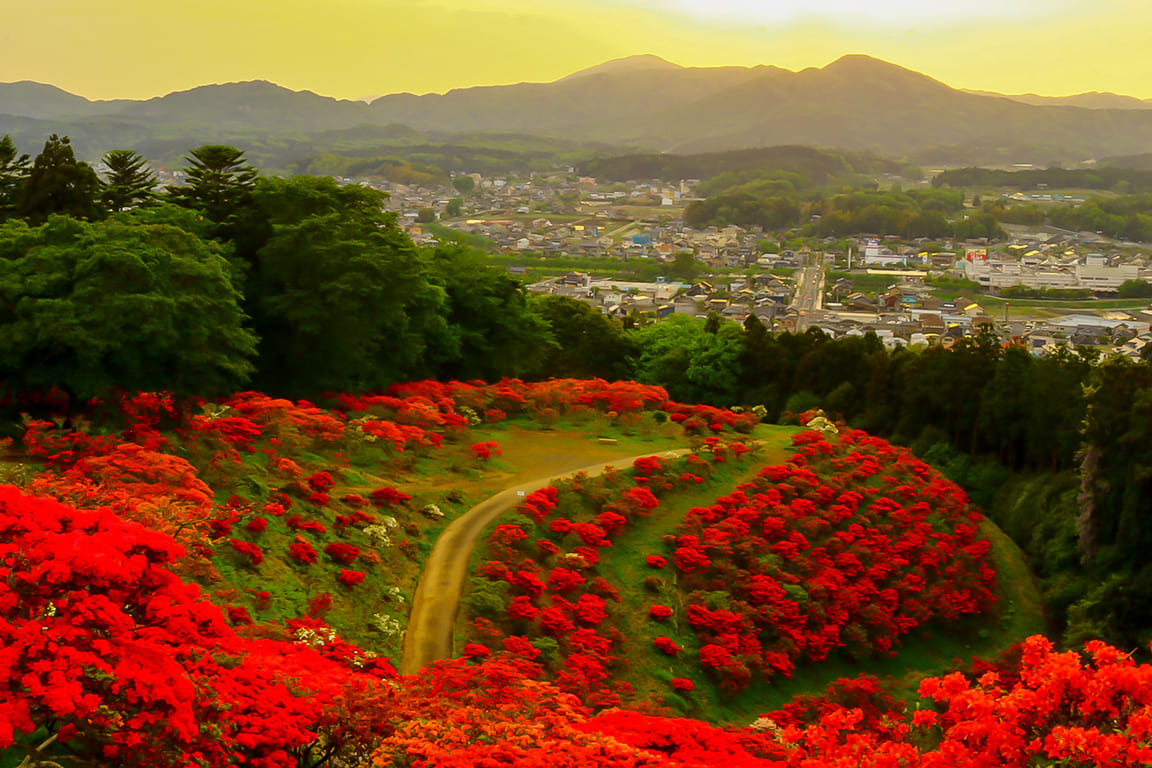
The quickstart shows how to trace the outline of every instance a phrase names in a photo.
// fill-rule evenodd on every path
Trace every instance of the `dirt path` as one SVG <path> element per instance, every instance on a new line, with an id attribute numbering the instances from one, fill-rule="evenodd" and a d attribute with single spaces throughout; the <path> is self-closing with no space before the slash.
<path id="1" fill-rule="evenodd" d="M 452 656 L 454 627 L 473 549 L 485 527 L 519 503 L 522 497 L 559 479 L 580 472 L 594 477 L 609 469 L 626 467 L 642 456 L 679 456 L 689 453 L 691 449 L 684 448 L 661 452 L 656 451 L 588 466 L 563 469 L 555 465 L 551 468 L 559 474 L 522 483 L 500 492 L 473 507 L 449 525 L 438 538 L 426 563 L 413 599 L 399 670 L 402 674 L 414 674 L 429 662 Z"/>

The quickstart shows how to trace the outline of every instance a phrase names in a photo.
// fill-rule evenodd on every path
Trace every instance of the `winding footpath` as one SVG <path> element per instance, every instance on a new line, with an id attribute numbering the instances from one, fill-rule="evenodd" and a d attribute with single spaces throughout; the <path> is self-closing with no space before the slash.
<path id="1" fill-rule="evenodd" d="M 472 552 L 480 536 L 488 525 L 521 502 L 524 496 L 570 475 L 583 473 L 590 477 L 598 476 L 608 470 L 629 467 L 637 459 L 647 456 L 677 457 L 692 452 L 688 447 L 660 452 L 652 452 L 569 470 L 553 476 L 529 481 L 506 489 L 477 504 L 451 523 L 439 536 L 426 563 L 413 599 L 399 670 L 404 675 L 414 674 L 431 661 L 452 656 L 454 627 L 467 576 Z"/>

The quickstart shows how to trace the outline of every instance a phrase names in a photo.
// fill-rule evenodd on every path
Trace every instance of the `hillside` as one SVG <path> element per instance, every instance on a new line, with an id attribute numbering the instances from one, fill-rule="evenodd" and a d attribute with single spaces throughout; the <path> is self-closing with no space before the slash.
<path id="1" fill-rule="evenodd" d="M 0 84 L 0 133 L 10 133 L 23 145 L 37 144 L 49 130 L 71 135 L 80 151 L 94 157 L 114 146 L 140 149 L 146 142 L 194 136 L 204 140 L 262 141 L 274 136 L 306 142 L 315 153 L 332 148 L 321 132 L 399 124 L 430 135 L 518 134 L 641 148 L 657 152 L 694 153 L 793 144 L 867 150 L 908 158 L 929 151 L 974 162 L 996 148 L 1010 147 L 1019 153 L 1076 162 L 1092 157 L 1134 155 L 1150 151 L 1152 113 L 1116 96 L 1026 103 L 1014 98 L 960 91 L 911 70 L 865 56 L 851 54 L 823 67 L 794 72 L 771 66 L 692 68 L 645 56 L 608 62 L 552 82 L 464 88 L 441 94 L 390 94 L 368 103 L 337 100 L 260 81 L 204 86 L 144 101 L 91 102 L 51 87 L 28 83 Z"/>

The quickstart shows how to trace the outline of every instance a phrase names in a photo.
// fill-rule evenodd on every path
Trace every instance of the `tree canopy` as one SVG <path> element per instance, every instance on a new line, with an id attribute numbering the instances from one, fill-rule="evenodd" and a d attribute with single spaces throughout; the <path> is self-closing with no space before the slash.
<path id="1" fill-rule="evenodd" d="M 38 391 L 55 386 L 80 399 L 101 395 L 113 388 L 170 391 L 178 395 L 209 395 L 227 392 L 243 384 L 251 371 L 256 339 L 243 325 L 240 296 L 233 284 L 230 267 L 218 245 L 205 241 L 179 226 L 183 213 L 177 210 L 142 224 L 127 213 L 95 224 L 55 215 L 38 228 L 16 221 L 0 226 L 0 373 L 9 386 Z"/>

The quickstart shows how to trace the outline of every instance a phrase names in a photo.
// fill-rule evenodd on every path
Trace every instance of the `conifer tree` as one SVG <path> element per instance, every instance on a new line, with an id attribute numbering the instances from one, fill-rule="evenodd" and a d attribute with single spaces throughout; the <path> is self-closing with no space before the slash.
<path id="1" fill-rule="evenodd" d="M 148 167 L 147 160 L 135 151 L 119 149 L 108 151 L 101 160 L 108 169 L 107 179 L 103 182 L 101 200 L 104 206 L 111 212 L 118 212 L 135 207 L 154 198 L 153 191 L 157 183 L 156 174 Z"/>

